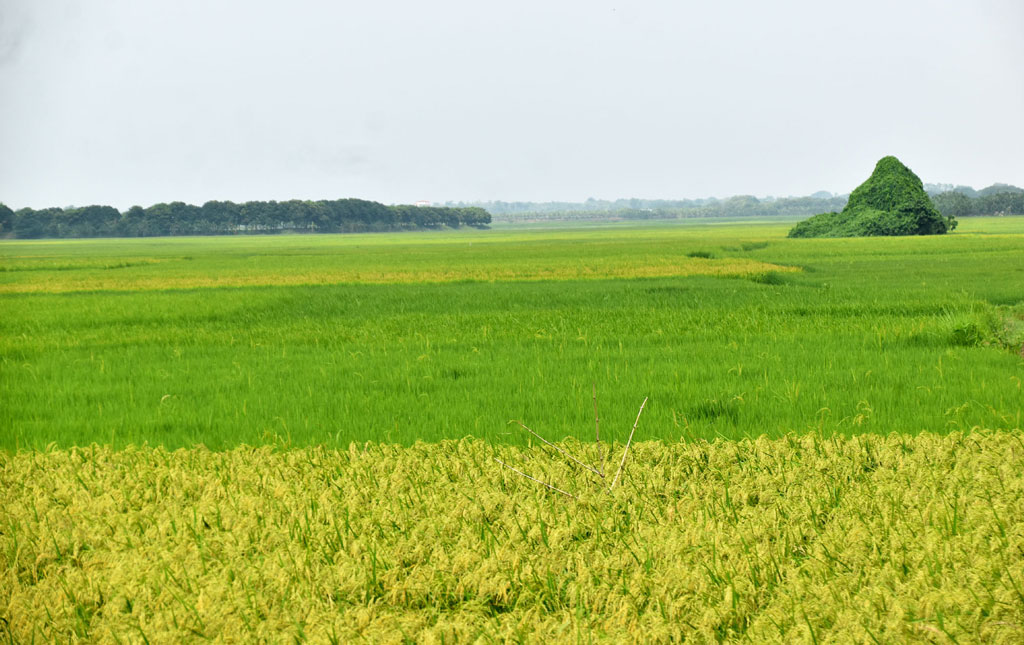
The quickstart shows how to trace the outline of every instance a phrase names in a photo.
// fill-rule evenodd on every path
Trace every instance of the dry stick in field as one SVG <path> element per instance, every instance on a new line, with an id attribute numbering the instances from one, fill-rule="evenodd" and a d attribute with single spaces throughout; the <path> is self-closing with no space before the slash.
<path id="1" fill-rule="evenodd" d="M 545 439 L 519 421 L 514 421 L 519 425 L 542 442 L 552 447 L 567 458 L 603 478 L 604 474 L 591 466 L 581 461 L 570 454 L 553 443 Z"/>
<path id="2" fill-rule="evenodd" d="M 648 399 L 646 396 L 640 408 L 640 409 L 626 445 L 620 465 L 615 477 L 609 489 L 610 492 L 613 489 L 619 478 L 623 469 L 631 442 L 641 415 Z"/>
<path id="3" fill-rule="evenodd" d="M 524 477 L 562 494 L 574 499 L 578 499 L 577 497 L 567 492 L 524 473 L 508 465 L 496 458 L 493 459 L 503 466 Z"/>
<path id="4" fill-rule="evenodd" d="M 595 415 L 595 426 L 596 438 L 602 458 L 600 471 L 576 458 L 555 444 L 547 440 L 518 420 L 514 422 L 545 444 L 552 447 L 561 454 L 580 466 L 604 479 L 605 477 L 604 469 L 607 453 L 600 450 L 599 418 L 597 412 L 596 384 L 593 390 L 593 396 Z M 641 415 L 649 398 L 645 397 L 631 431 L 615 478 L 608 490 L 609 493 L 614 487 L 622 473 L 629 449 Z M 494 458 L 495 461 L 523 477 L 540 484 L 550 489 L 574 499 L 579 499 L 574 495 L 529 475 L 503 462 L 498 458 Z"/>
<path id="5" fill-rule="evenodd" d="M 606 455 L 603 451 L 600 441 L 599 421 L 596 392 L 596 383 L 592 384 L 593 390 L 593 403 L 595 416 L 596 441 L 598 448 L 598 452 L 601 459 L 600 473 L 601 477 L 604 477 L 605 460 Z"/>

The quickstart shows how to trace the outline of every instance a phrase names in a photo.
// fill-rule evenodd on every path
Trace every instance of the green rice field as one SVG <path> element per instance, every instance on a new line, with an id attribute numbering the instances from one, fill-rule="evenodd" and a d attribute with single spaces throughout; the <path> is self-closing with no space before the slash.
<path id="1" fill-rule="evenodd" d="M 343 446 L 365 439 L 403 444 L 471 436 L 504 443 L 522 440 L 507 421 L 519 419 L 552 438 L 590 436 L 594 385 L 611 432 L 625 433 L 638 402 L 649 395 L 643 439 L 774 437 L 809 431 L 846 434 L 1021 428 L 1022 401 L 1020 344 L 1024 295 L 1024 218 L 967 219 L 953 235 L 917 238 L 785 240 L 787 224 L 686 222 L 639 228 L 627 226 L 409 234 L 1 242 L 0 250 L 0 389 L 0 446 L 9 449 L 90 444 L 230 447 L 244 443 Z"/>
<path id="2" fill-rule="evenodd" d="M 1021 643 L 1024 629 L 1024 217 L 964 219 L 950 236 L 787 240 L 788 222 L 687 221 L 391 234 L 0 242 L 0 643 L 369 642 Z M 516 420 L 555 444 L 535 440 Z"/>

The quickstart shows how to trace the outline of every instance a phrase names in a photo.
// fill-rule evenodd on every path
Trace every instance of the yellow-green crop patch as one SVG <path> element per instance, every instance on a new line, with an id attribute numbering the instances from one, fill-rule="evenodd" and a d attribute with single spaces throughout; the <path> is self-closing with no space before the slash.
<path id="1" fill-rule="evenodd" d="M 791 272 L 797 269 L 718 250 L 713 254 L 693 250 L 680 229 L 663 230 L 659 236 L 642 230 L 596 230 L 579 233 L 553 232 L 530 235 L 522 233 L 466 231 L 431 238 L 421 234 L 215 238 L 141 239 L 22 242 L 0 247 L 0 293 L 51 293 L 262 286 L 286 286 L 347 284 L 442 283 L 469 281 L 515 281 L 609 279 L 708 276 L 748 278 L 772 272 Z"/>
<path id="2" fill-rule="evenodd" d="M 1019 432 L 825 438 L 815 434 L 771 440 L 634 444 L 621 484 L 609 495 L 595 478 L 538 449 L 467 440 L 402 447 L 373 443 L 336 450 L 319 447 L 284 450 L 242 447 L 229 450 L 90 447 L 0 455 L 0 638 L 16 641 L 186 642 L 209 638 L 230 642 L 288 641 L 339 642 L 607 641 L 612 642 L 959 642 L 1020 643 L 1024 633 L 1024 445 Z M 580 496 L 570 500 L 496 465 L 495 457 Z M 582 455 L 594 448 L 571 441 L 565 446 Z"/>
<path id="3" fill-rule="evenodd" d="M 156 290 L 256 286 L 302 286 L 344 284 L 386 284 L 441 283 L 469 281 L 515 281 L 706 276 L 748 278 L 775 272 L 791 272 L 799 269 L 741 258 L 716 259 L 686 258 L 654 262 L 633 262 L 607 263 L 597 267 L 568 260 L 542 264 L 490 263 L 478 262 L 472 270 L 435 268 L 415 271 L 410 270 L 336 269 L 278 271 L 262 273 L 250 273 L 244 268 L 229 269 L 219 273 L 182 270 L 178 275 L 166 276 L 157 271 L 137 272 L 133 275 L 97 275 L 96 270 L 109 270 L 121 266 L 73 267 L 77 274 L 47 276 L 45 280 L 11 281 L 0 286 L 0 293 L 60 293 L 86 291 Z"/>

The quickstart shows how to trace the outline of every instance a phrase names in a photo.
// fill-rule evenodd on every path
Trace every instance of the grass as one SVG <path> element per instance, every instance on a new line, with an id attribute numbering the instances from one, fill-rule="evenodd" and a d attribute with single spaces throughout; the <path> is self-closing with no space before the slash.
<path id="1" fill-rule="evenodd" d="M 596 383 L 611 427 L 628 428 L 638 400 L 650 395 L 645 439 L 739 438 L 809 431 L 840 434 L 968 430 L 974 426 L 1019 430 L 1022 410 L 1020 304 L 1024 288 L 1024 219 L 966 220 L 955 235 L 926 238 L 826 240 L 786 240 L 786 225 L 702 223 L 425 234 L 0 242 L 0 390 L 0 448 L 147 443 L 172 448 L 202 443 L 212 448 L 265 444 L 346 446 L 351 441 L 376 440 L 406 444 L 472 435 L 494 441 L 518 441 L 506 421 L 519 418 L 549 437 L 588 436 L 591 384 Z"/>
<path id="2" fill-rule="evenodd" d="M 639 442 L 620 484 L 610 496 L 588 487 L 589 475 L 539 450 L 465 440 L 404 447 L 374 443 L 338 450 L 316 447 L 285 450 L 243 447 L 229 450 L 89 447 L 0 455 L 0 636 L 15 642 L 188 642 L 210 639 L 237 642 L 509 642 L 595 641 L 614 642 L 954 642 L 1019 643 L 1024 630 L 1024 528 L 1024 445 L 1018 432 L 831 437 L 814 434 L 732 442 Z M 493 463 L 496 456 L 581 494 L 578 501 L 556 494 Z"/>

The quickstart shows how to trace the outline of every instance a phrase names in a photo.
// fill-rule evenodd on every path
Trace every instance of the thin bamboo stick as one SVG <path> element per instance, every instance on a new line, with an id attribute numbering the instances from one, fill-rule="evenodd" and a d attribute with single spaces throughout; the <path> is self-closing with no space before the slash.
<path id="1" fill-rule="evenodd" d="M 496 458 L 493 459 L 503 466 L 524 477 L 562 494 L 574 499 L 578 499 L 577 497 L 565 491 L 546 483 L 512 467 L 508 465 Z"/>
<path id="2" fill-rule="evenodd" d="M 604 477 L 605 462 L 606 454 L 602 449 L 602 446 L 600 440 L 599 421 L 596 392 L 596 383 L 592 384 L 593 390 L 593 404 L 595 416 L 595 420 L 596 442 L 598 446 L 598 450 L 601 461 L 601 465 L 599 470 L 599 474 Z"/>
<path id="3" fill-rule="evenodd" d="M 609 489 L 610 492 L 617 482 L 622 471 L 627 457 L 631 442 L 641 415 L 648 399 L 646 396 L 639 411 L 625 448 L 621 462 L 615 477 Z"/>
<path id="4" fill-rule="evenodd" d="M 564 456 L 581 466 L 603 478 L 604 474 L 593 467 L 579 460 L 555 444 L 545 439 L 519 421 L 514 421 L 520 426 L 542 442 L 552 447 Z"/>

